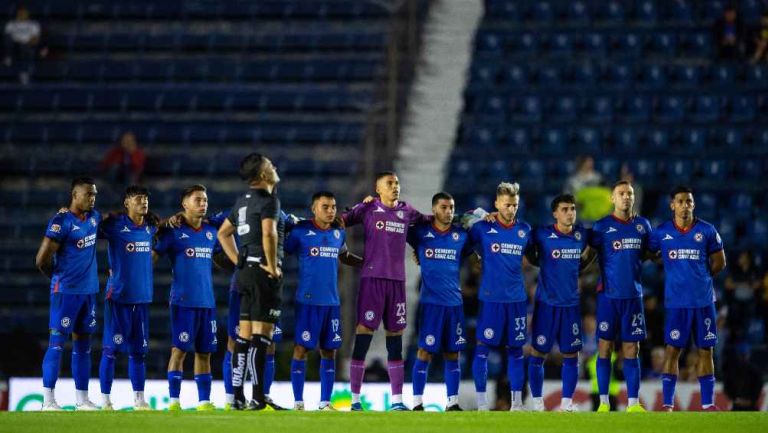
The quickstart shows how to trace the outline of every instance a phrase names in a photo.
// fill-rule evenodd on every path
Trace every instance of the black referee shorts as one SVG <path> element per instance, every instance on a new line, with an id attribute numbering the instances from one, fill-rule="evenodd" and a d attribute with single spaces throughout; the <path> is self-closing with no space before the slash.
<path id="1" fill-rule="evenodd" d="M 258 263 L 250 262 L 244 265 L 238 273 L 238 290 L 240 294 L 240 308 L 239 321 L 256 321 L 272 323 L 278 323 L 281 313 L 281 304 L 282 278 L 270 278 L 268 273 L 260 267 Z"/>

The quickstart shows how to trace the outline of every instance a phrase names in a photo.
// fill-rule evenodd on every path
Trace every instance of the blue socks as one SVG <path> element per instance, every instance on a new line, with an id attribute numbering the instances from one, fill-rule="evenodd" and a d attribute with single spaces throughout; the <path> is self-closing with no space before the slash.
<path id="1" fill-rule="evenodd" d="M 640 379 L 641 374 L 640 367 L 640 361 L 638 357 L 633 359 L 625 359 L 623 363 L 623 372 L 627 388 L 628 398 L 638 398 L 639 393 Z M 606 384 L 606 395 L 608 387 Z"/>
<path id="2" fill-rule="evenodd" d="M 444 374 L 446 386 L 447 393 L 447 397 L 458 396 L 459 387 L 461 371 L 458 360 L 444 360 Z"/>
<path id="3" fill-rule="evenodd" d="M 474 378 L 476 392 L 481 393 L 486 392 L 486 388 L 488 369 L 487 362 L 489 351 L 489 347 L 478 343 L 476 347 L 472 368 L 473 380 Z"/>
<path id="4" fill-rule="evenodd" d="M 524 368 L 524 355 L 521 347 L 510 347 L 508 350 L 508 361 L 507 372 L 511 391 L 522 391 L 525 377 Z"/>
<path id="5" fill-rule="evenodd" d="M 113 383 L 115 371 L 115 356 L 111 348 L 104 348 L 102 354 L 99 367 L 99 376 L 101 392 L 103 394 L 111 394 L 111 388 Z"/>
<path id="6" fill-rule="evenodd" d="M 544 367 L 543 369 L 544 358 L 533 356 L 529 356 L 529 385 L 532 397 L 537 398 L 542 397 L 544 374 Z M 564 396 L 564 389 L 563 394 Z"/>
<path id="7" fill-rule="evenodd" d="M 596 364 L 596 371 L 599 395 L 604 396 L 609 394 L 609 390 L 611 373 L 611 362 L 610 358 L 602 358 L 598 357 Z M 627 371 L 626 366 L 626 361 L 630 361 L 625 359 L 624 369 L 625 373 Z M 629 389 L 629 379 L 627 379 L 627 385 Z"/>
<path id="8" fill-rule="evenodd" d="M 577 356 L 572 358 L 563 358 L 562 373 L 562 398 L 572 398 L 575 391 L 578 375 L 578 360 Z"/>
<path id="9" fill-rule="evenodd" d="M 303 402 L 303 394 L 305 379 L 305 360 L 300 360 L 292 359 L 291 366 L 291 380 L 293 391 L 294 397 L 294 401 L 299 402 Z"/>
<path id="10" fill-rule="evenodd" d="M 663 402 L 664 406 L 674 406 L 674 402 L 675 388 L 677 379 L 677 375 L 673 374 L 663 374 L 662 377 Z"/>
<path id="11" fill-rule="evenodd" d="M 232 361 L 231 363 L 232 356 L 232 352 L 226 351 L 224 355 L 222 366 L 223 377 L 225 392 L 225 394 L 233 394 L 234 392 L 232 381 Z"/>
<path id="12" fill-rule="evenodd" d="M 63 344 L 66 337 L 58 333 L 49 335 L 49 346 L 45 354 L 42 365 L 43 387 L 51 389 L 55 387 L 58 377 L 61 357 L 63 349 Z"/>
<path id="13" fill-rule="evenodd" d="M 211 386 L 212 378 L 211 372 L 204 374 L 199 374 L 194 376 L 195 381 L 197 385 L 198 393 L 198 398 L 199 402 L 210 401 Z M 181 381 L 179 381 L 179 386 L 180 388 Z"/>
<path id="14" fill-rule="evenodd" d="M 132 384 L 133 391 L 144 391 L 146 378 L 145 354 L 130 354 L 128 360 L 128 374 Z"/>
<path id="15" fill-rule="evenodd" d="M 321 402 L 330 402 L 335 378 L 335 363 L 334 359 L 321 359 L 320 364 L 321 397 Z"/>
<path id="16" fill-rule="evenodd" d="M 183 376 L 181 371 L 168 371 L 167 376 L 168 381 L 169 385 L 169 394 L 170 398 L 178 399 L 180 395 L 181 385 Z"/>
<path id="17" fill-rule="evenodd" d="M 700 376 L 699 378 L 701 398 L 701 402 L 702 408 L 706 409 L 714 404 L 714 393 L 715 375 L 707 375 L 705 376 Z"/>
<path id="18" fill-rule="evenodd" d="M 91 365 L 90 352 L 90 337 L 81 336 L 81 338 L 77 340 L 73 340 L 72 363 L 72 374 L 75 384 L 75 389 L 87 392 Z"/>
<path id="19" fill-rule="evenodd" d="M 417 358 L 414 363 L 412 372 L 412 376 L 413 396 L 419 396 L 423 395 L 425 387 L 427 381 L 427 377 L 429 365 L 429 361 L 424 361 Z"/>
<path id="20" fill-rule="evenodd" d="M 275 373 L 275 358 L 274 354 L 266 353 L 266 361 L 264 371 L 264 382 L 263 391 L 265 395 L 269 395 L 272 383 L 274 379 Z"/>

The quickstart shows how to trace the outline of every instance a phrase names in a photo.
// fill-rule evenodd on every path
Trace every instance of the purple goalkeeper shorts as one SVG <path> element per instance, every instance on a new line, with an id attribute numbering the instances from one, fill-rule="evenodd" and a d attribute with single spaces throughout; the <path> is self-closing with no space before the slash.
<path id="1" fill-rule="evenodd" d="M 400 281 L 376 278 L 361 278 L 360 289 L 358 295 L 358 303 L 357 324 L 376 331 L 383 318 L 385 330 L 392 332 L 403 330 L 406 326 L 406 299 L 404 282 Z"/>

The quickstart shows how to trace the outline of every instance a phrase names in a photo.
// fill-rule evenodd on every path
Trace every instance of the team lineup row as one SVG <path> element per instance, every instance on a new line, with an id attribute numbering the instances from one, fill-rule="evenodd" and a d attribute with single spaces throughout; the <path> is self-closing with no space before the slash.
<path id="1" fill-rule="evenodd" d="M 362 409 L 360 398 L 366 357 L 374 331 L 384 322 L 393 410 L 409 410 L 402 400 L 404 373 L 401 338 L 406 327 L 405 243 L 412 245 L 421 269 L 418 351 L 413 370 L 413 410 L 423 410 L 422 398 L 432 354 L 444 353 L 448 410 L 458 410 L 459 354 L 466 344 L 459 274 L 463 258 L 475 253 L 483 261 L 477 339 L 472 368 L 479 410 L 489 410 L 485 394 L 488 352 L 492 347 L 507 349 L 512 410 L 523 410 L 522 393 L 526 375 L 523 346 L 531 344 L 527 371 L 533 410 L 542 410 L 543 361 L 556 342 L 563 355 L 561 410 L 575 410 L 571 401 L 577 381 L 581 333 L 579 274 L 596 261 L 601 277 L 597 316 L 599 345 L 597 371 L 602 411 L 609 410 L 608 390 L 614 341 L 620 341 L 629 400 L 628 411 L 645 411 L 637 398 L 640 384 L 639 344 L 645 337 L 640 268 L 646 258 L 663 262 L 665 269 L 665 329 L 666 357 L 662 379 L 665 409 L 672 410 L 679 355 L 692 336 L 700 353 L 699 370 L 703 409 L 714 410 L 714 369 L 711 352 L 716 340 L 713 277 L 726 266 L 721 238 L 712 225 L 694 217 L 695 201 L 691 189 L 677 186 L 670 194 L 671 219 L 654 229 L 647 220 L 633 213 L 634 197 L 631 183 L 618 182 L 611 193 L 615 211 L 588 229 L 576 223 L 576 204 L 572 195 L 559 195 L 550 203 L 555 224 L 533 227 L 516 217 L 520 199 L 519 184 L 502 182 L 496 190 L 495 211 L 490 215 L 478 210 L 456 225 L 454 198 L 443 192 L 432 197 L 432 215 L 424 215 L 400 199 L 400 184 L 395 172 L 380 173 L 376 180 L 376 194 L 338 216 L 334 194 L 320 191 L 312 197 L 312 219 L 300 221 L 283 214 L 275 188 L 280 178 L 270 160 L 257 153 L 243 158 L 239 174 L 249 187 L 230 210 L 207 218 L 207 194 L 202 184 L 188 187 L 181 193 L 182 212 L 163 223 L 150 216 L 148 189 L 136 186 L 126 189 L 123 212 L 103 217 L 95 210 L 96 184 L 91 178 L 74 179 L 70 208 L 51 218 L 35 262 L 51 282 L 50 343 L 43 362 L 44 410 L 60 409 L 53 396 L 63 345 L 72 336 L 72 374 L 75 381 L 78 410 L 98 409 L 89 399 L 90 337 L 96 327 L 96 240 L 103 237 L 108 242 L 109 273 L 105 297 L 103 350 L 99 369 L 104 408 L 111 408 L 110 393 L 116 354 L 127 353 L 136 409 L 148 409 L 143 395 L 148 329 L 148 307 L 153 295 L 153 261 L 167 254 L 174 270 L 170 296 L 172 347 L 168 370 L 170 409 L 178 409 L 184 357 L 194 351 L 199 410 L 212 410 L 210 355 L 216 348 L 216 319 L 212 277 L 213 263 L 234 271 L 227 328 L 230 339 L 223 367 L 228 409 L 281 410 L 267 395 L 274 364 L 275 324 L 279 321 L 283 254 L 295 254 L 299 261 L 295 341 L 291 370 L 296 410 L 303 410 L 303 387 L 307 352 L 320 349 L 321 409 L 328 410 L 335 377 L 335 354 L 342 341 L 337 281 L 338 261 L 360 268 L 356 331 L 349 372 L 353 411 Z M 527 323 L 528 299 L 521 272 L 527 264 L 540 268 L 531 322 Z M 346 228 L 363 225 L 364 253 L 361 258 L 346 250 Z M 243 388 L 247 375 L 251 375 L 252 399 L 246 402 Z"/>

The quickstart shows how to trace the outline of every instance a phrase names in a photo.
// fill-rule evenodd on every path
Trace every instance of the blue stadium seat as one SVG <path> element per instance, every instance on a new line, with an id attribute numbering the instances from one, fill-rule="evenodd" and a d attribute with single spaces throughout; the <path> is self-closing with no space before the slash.
<path id="1" fill-rule="evenodd" d="M 763 249 L 768 242 L 768 225 L 762 218 L 756 218 L 748 221 L 746 233 L 751 247 L 758 249 Z"/>
<path id="2" fill-rule="evenodd" d="M 657 19 L 657 10 L 655 2 L 651 0 L 639 0 L 636 4 L 635 17 L 637 20 L 645 24 L 654 24 Z"/>
<path id="3" fill-rule="evenodd" d="M 607 72 L 606 76 L 607 80 L 607 84 L 622 89 L 627 87 L 633 83 L 635 78 L 634 68 L 630 65 L 625 63 L 620 63 L 616 64 L 612 64 L 607 67 Z"/>
<path id="4" fill-rule="evenodd" d="M 530 69 L 525 65 L 515 64 L 507 68 L 505 76 L 506 76 L 506 82 L 508 86 L 515 87 L 526 88 L 530 84 L 531 78 L 530 74 Z"/>
<path id="5" fill-rule="evenodd" d="M 549 128 L 542 131 L 540 140 L 539 151 L 545 155 L 561 155 L 565 153 L 569 143 L 569 138 L 566 130 L 559 128 Z"/>
<path id="6" fill-rule="evenodd" d="M 660 65 L 650 65 L 643 70 L 642 79 L 642 85 L 649 88 L 656 89 L 662 88 L 666 86 L 667 82 L 667 73 L 664 67 Z"/>
<path id="7" fill-rule="evenodd" d="M 601 130 L 597 128 L 582 127 L 577 129 L 575 133 L 575 143 L 578 147 L 579 151 L 585 154 L 593 155 L 602 154 L 602 137 Z"/>
<path id="8" fill-rule="evenodd" d="M 728 121 L 738 123 L 751 122 L 755 120 L 756 110 L 756 99 L 750 95 L 736 95 L 729 98 L 729 103 L 728 110 L 729 108 Z"/>
<path id="9" fill-rule="evenodd" d="M 701 123 L 709 123 L 716 122 L 720 117 L 720 102 L 719 98 L 714 96 L 705 95 L 696 97 L 696 99 L 694 111 L 691 117 L 694 122 Z"/>
<path id="10" fill-rule="evenodd" d="M 662 123 L 680 123 L 683 119 L 685 115 L 687 102 L 686 102 L 685 98 L 678 96 L 661 96 L 658 100 L 658 106 L 655 115 L 655 121 Z"/>
<path id="11" fill-rule="evenodd" d="M 708 138 L 708 132 L 706 129 L 698 128 L 683 128 L 681 136 L 681 144 L 686 153 L 702 152 L 706 149 Z"/>
<path id="12" fill-rule="evenodd" d="M 664 165 L 665 166 L 664 170 L 668 178 L 677 182 L 687 182 L 692 178 L 694 170 L 694 163 L 691 159 L 685 158 L 687 159 L 681 159 L 666 161 Z"/>
<path id="13" fill-rule="evenodd" d="M 549 117 L 556 122 L 573 122 L 577 117 L 577 110 L 578 110 L 576 98 L 572 96 L 565 95 L 554 98 L 552 112 Z"/>
<path id="14" fill-rule="evenodd" d="M 574 35 L 566 33 L 558 33 L 553 36 L 550 41 L 550 53 L 559 56 L 567 56 L 571 55 L 574 43 L 574 40 L 578 38 Z"/>
<path id="15" fill-rule="evenodd" d="M 601 20 L 614 25 L 624 23 L 626 16 L 626 11 L 623 2 L 615 0 L 610 0 L 607 4 L 599 3 L 599 7 L 597 9 Z"/>
<path id="16" fill-rule="evenodd" d="M 597 96 L 589 100 L 586 112 L 584 117 L 591 122 L 602 124 L 604 124 L 612 122 L 614 117 L 613 112 L 613 98 L 606 96 Z"/>
<path id="17" fill-rule="evenodd" d="M 650 148 L 658 151 L 662 151 L 669 148 L 669 144 L 670 140 L 669 134 L 667 130 L 658 128 L 652 128 L 654 129 L 647 130 L 645 139 L 646 145 Z"/>
<path id="18" fill-rule="evenodd" d="M 699 67 L 688 65 L 684 65 L 686 66 L 677 67 L 673 73 L 675 81 L 675 84 L 681 87 L 687 87 L 696 88 L 700 85 L 701 77 L 701 71 Z"/>
<path id="19" fill-rule="evenodd" d="M 513 99 L 514 103 L 513 107 L 512 120 L 518 122 L 525 122 L 536 123 L 542 121 L 542 106 L 540 98 L 533 96 L 530 96 L 519 99 Z"/>
<path id="20" fill-rule="evenodd" d="M 730 214 L 741 218 L 751 218 L 753 213 L 754 205 L 753 197 L 749 193 L 737 192 L 730 195 L 730 200 L 728 209 Z"/>
<path id="21" fill-rule="evenodd" d="M 713 65 L 710 72 L 711 76 L 711 80 L 715 85 L 730 86 L 735 82 L 736 78 L 736 71 L 734 65 L 724 64 L 719 64 L 717 65 Z"/>
<path id="22" fill-rule="evenodd" d="M 670 32 L 662 32 L 653 34 L 652 38 L 652 45 L 654 52 L 655 52 L 664 56 L 670 57 L 675 55 L 677 51 L 677 39 L 675 34 Z"/>
<path id="23" fill-rule="evenodd" d="M 599 73 L 591 62 L 585 62 L 587 63 L 580 64 L 575 67 L 573 72 L 574 74 L 574 82 L 579 83 L 583 86 L 590 86 L 594 85 L 597 81 Z"/>
<path id="24" fill-rule="evenodd" d="M 517 155 L 522 155 L 530 152 L 531 144 L 531 139 L 529 130 L 525 128 L 512 128 L 509 132 L 509 144 L 507 148 L 510 154 Z"/>
<path id="25" fill-rule="evenodd" d="M 617 58 L 630 58 L 635 59 L 640 58 L 643 53 L 644 45 L 643 36 L 637 33 L 631 32 L 623 32 L 614 36 L 614 48 L 611 55 Z"/>
<path id="26" fill-rule="evenodd" d="M 573 24 L 584 25 L 588 24 L 591 20 L 591 15 L 587 3 L 580 0 L 576 0 L 569 3 L 568 14 L 568 21 Z"/>
<path id="27" fill-rule="evenodd" d="M 650 118 L 652 108 L 652 104 L 648 96 L 636 95 L 626 100 L 623 101 L 623 117 L 625 121 L 632 123 L 646 123 Z"/>
<path id="28" fill-rule="evenodd" d="M 606 54 L 607 45 L 605 36 L 602 33 L 594 32 L 592 33 L 584 34 L 583 43 L 584 47 L 588 55 L 601 57 Z"/>
<path id="29" fill-rule="evenodd" d="M 531 17 L 534 22 L 544 24 L 548 24 L 552 22 L 555 16 L 552 5 L 547 1 L 538 1 L 533 4 L 532 9 L 532 13 Z"/>
<path id="30" fill-rule="evenodd" d="M 636 129 L 624 127 L 620 127 L 613 130 L 612 136 L 615 152 L 625 152 L 628 154 L 635 154 L 639 148 L 641 137 Z"/>
<path id="31" fill-rule="evenodd" d="M 471 80 L 473 83 L 477 83 L 485 85 L 493 85 L 497 82 L 499 73 L 499 67 L 495 63 L 491 64 L 487 63 L 477 64 L 472 65 Z"/>

